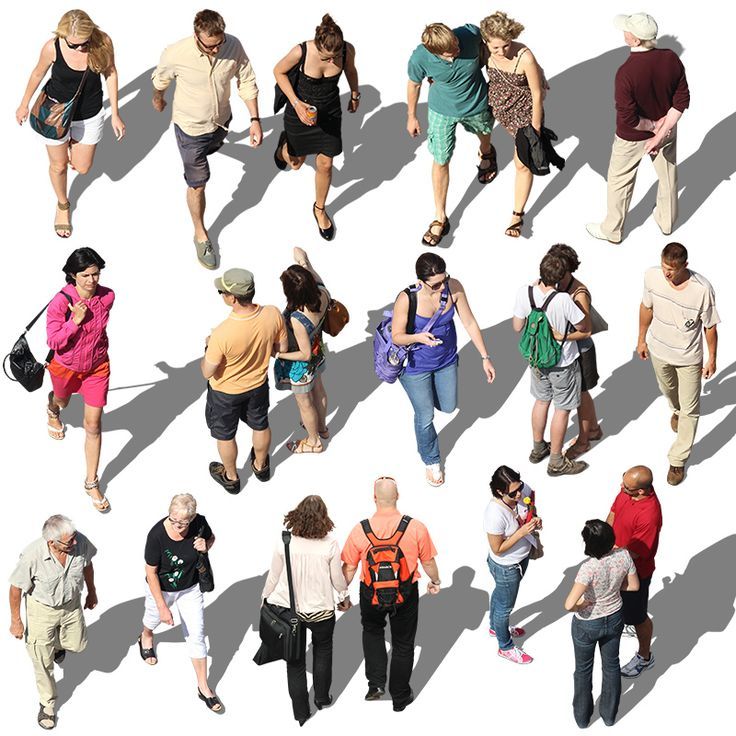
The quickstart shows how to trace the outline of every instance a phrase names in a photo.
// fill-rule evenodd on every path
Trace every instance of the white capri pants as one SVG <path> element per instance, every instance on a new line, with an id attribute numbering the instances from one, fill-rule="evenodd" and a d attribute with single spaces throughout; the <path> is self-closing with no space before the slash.
<path id="1" fill-rule="evenodd" d="M 207 657 L 207 647 L 205 643 L 204 624 L 204 602 L 202 593 L 198 583 L 189 588 L 174 592 L 162 591 L 163 598 L 170 609 L 176 608 L 181 621 L 182 630 L 188 649 L 190 657 L 194 659 L 202 659 Z M 143 625 L 153 631 L 158 627 L 161 621 L 157 605 L 147 585 L 146 592 Z"/>

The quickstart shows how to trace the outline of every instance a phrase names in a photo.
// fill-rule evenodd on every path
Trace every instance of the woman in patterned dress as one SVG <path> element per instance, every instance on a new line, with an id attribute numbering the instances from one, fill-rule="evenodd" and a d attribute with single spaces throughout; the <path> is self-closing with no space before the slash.
<path id="1" fill-rule="evenodd" d="M 543 120 L 543 102 L 546 85 L 543 73 L 530 49 L 516 40 L 525 27 L 502 12 L 497 12 L 480 21 L 481 32 L 489 51 L 487 70 L 488 77 L 489 103 L 496 120 L 515 138 L 518 129 L 531 125 L 540 134 Z M 514 205 L 511 224 L 504 230 L 507 236 L 518 238 L 521 233 L 524 211 L 532 186 L 533 174 L 520 160 L 515 150 L 514 159 L 516 170 L 514 194 Z"/>

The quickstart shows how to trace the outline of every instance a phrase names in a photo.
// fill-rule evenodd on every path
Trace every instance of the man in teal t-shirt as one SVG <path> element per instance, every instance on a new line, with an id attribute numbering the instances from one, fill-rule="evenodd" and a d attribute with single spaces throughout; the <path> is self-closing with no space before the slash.
<path id="1" fill-rule="evenodd" d="M 428 104 L 428 148 L 433 157 L 432 177 L 436 211 L 436 217 L 422 238 L 423 245 L 436 246 L 451 228 L 446 212 L 446 202 L 449 183 L 449 163 L 454 149 L 456 127 L 459 122 L 468 131 L 477 135 L 480 141 L 478 179 L 481 184 L 490 183 L 497 174 L 495 152 L 490 139 L 494 120 L 488 105 L 487 84 L 481 70 L 486 47 L 478 27 L 470 23 L 452 30 L 442 23 L 427 25 L 422 35 L 422 43 L 413 51 L 408 64 L 408 113 L 407 130 L 413 138 L 421 133 L 416 113 L 422 81 L 427 78 L 430 84 Z"/>

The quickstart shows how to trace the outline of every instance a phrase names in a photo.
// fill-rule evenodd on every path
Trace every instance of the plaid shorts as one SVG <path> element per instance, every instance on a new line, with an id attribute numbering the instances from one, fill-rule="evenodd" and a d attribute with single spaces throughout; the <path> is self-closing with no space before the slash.
<path id="1" fill-rule="evenodd" d="M 437 164 L 446 164 L 451 158 L 454 150 L 456 137 L 456 127 L 459 122 L 468 132 L 478 134 L 490 134 L 494 124 L 494 118 L 489 107 L 471 116 L 461 117 L 448 116 L 429 109 L 428 116 L 428 128 L 427 137 L 429 150 Z"/>

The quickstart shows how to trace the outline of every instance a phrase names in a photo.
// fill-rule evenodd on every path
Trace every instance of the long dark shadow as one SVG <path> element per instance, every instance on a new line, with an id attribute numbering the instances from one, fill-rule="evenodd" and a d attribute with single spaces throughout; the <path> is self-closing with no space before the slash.
<path id="1" fill-rule="evenodd" d="M 119 181 L 130 173 L 153 149 L 169 126 L 170 118 L 168 111 L 159 114 L 151 104 L 152 91 L 151 74 L 154 68 L 149 68 L 119 90 L 119 99 L 123 99 L 132 94 L 136 95 L 120 106 L 120 114 L 126 126 L 126 137 L 117 142 L 111 127 L 110 117 L 105 121 L 103 138 L 95 153 L 95 161 L 91 170 L 85 176 L 75 176 L 70 189 L 69 198 L 74 204 L 78 201 L 89 186 L 103 174 L 114 182 Z M 105 108 L 109 111 L 109 102 L 105 100 Z M 132 220 L 130 214 L 124 219 Z"/>

